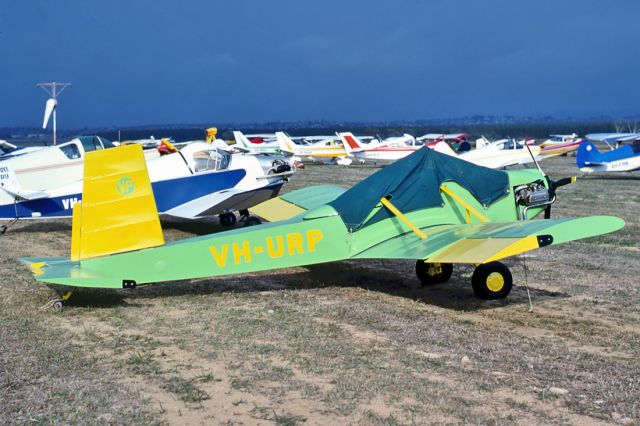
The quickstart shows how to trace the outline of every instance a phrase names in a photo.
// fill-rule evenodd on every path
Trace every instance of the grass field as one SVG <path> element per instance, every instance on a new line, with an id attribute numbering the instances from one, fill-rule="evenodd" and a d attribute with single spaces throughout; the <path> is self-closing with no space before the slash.
<path id="1" fill-rule="evenodd" d="M 415 277 L 413 261 L 352 261 L 221 278 L 163 284 L 130 291 L 85 291 L 74 294 L 71 304 L 61 312 L 40 308 L 56 294 L 36 281 L 15 259 L 22 256 L 67 256 L 70 244 L 70 221 L 20 222 L 0 238 L 0 285 L 3 296 L 0 306 L 0 416 L 2 423 L 283 424 L 414 424 L 439 423 L 510 424 L 638 424 L 640 420 L 640 218 L 640 174 L 590 176 L 560 190 L 554 217 L 614 214 L 624 218 L 628 225 L 617 233 L 545 249 L 509 261 L 517 285 L 507 300 L 487 302 L 475 299 L 470 286 L 471 266 L 458 266 L 450 283 L 421 289 Z M 375 171 L 375 167 L 308 166 L 286 187 L 287 191 L 318 183 L 352 184 Z M 573 157 L 547 160 L 542 166 L 555 178 L 577 173 Z M 174 222 L 164 233 L 168 241 L 188 237 L 187 229 L 202 232 L 218 228 L 213 224 L 188 225 Z M 532 295 L 534 312 L 529 312 L 526 282 Z"/>

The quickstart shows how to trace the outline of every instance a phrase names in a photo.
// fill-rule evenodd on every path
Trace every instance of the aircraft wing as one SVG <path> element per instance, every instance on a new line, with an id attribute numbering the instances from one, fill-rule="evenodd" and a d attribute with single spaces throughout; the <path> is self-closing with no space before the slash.
<path id="1" fill-rule="evenodd" d="M 581 218 L 537 220 L 501 223 L 491 222 L 467 224 L 443 225 L 421 229 L 427 236 L 421 240 L 413 231 L 395 237 L 355 254 L 353 258 L 423 259 L 430 262 L 449 263 L 485 263 L 512 256 L 542 247 L 611 232 L 624 226 L 624 220 L 615 217 L 603 216 L 594 216 Z"/>
<path id="2" fill-rule="evenodd" d="M 297 190 L 271 199 L 257 205 L 249 209 L 250 212 L 271 222 L 285 220 L 328 203 L 336 198 L 343 193 L 346 189 L 333 185 L 318 185 Z"/>
<path id="3" fill-rule="evenodd" d="M 46 198 L 50 197 L 49 193 L 42 191 L 34 190 L 20 189 L 14 188 L 8 185 L 4 185 L 0 187 L 0 188 L 4 190 L 12 196 L 17 199 L 22 200 L 34 200 Z"/>

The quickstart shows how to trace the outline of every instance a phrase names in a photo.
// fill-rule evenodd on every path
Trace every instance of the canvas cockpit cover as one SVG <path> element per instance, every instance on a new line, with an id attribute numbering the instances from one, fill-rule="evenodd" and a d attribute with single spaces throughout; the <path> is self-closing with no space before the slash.
<path id="1" fill-rule="evenodd" d="M 444 181 L 453 181 L 465 188 L 481 203 L 488 206 L 508 194 L 509 181 L 507 173 L 483 167 L 425 148 L 421 148 L 412 154 L 395 162 L 360 182 L 329 203 L 340 215 L 347 227 L 354 231 L 362 227 L 390 217 L 393 215 L 386 209 L 381 209 L 365 223 L 366 219 L 382 197 L 391 196 L 390 200 L 401 212 L 406 213 L 421 209 L 441 206 L 443 202 L 439 187 Z"/>

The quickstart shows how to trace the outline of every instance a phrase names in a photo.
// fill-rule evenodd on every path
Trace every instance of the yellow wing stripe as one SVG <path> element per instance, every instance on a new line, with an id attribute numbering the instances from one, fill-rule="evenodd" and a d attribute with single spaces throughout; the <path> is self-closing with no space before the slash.
<path id="1" fill-rule="evenodd" d="M 524 238 L 463 239 L 456 242 L 432 256 L 428 258 L 429 262 L 452 263 L 486 263 L 519 254 L 528 251 L 539 248 L 538 240 L 536 236 L 529 236 Z"/>

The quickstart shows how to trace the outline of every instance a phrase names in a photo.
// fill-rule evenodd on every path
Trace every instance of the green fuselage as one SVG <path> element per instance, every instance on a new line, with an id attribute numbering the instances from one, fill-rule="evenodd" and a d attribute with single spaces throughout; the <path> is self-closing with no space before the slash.
<path id="1" fill-rule="evenodd" d="M 351 258 L 375 257 L 375 246 L 394 237 L 413 233 L 399 218 L 394 216 L 363 227 L 354 232 L 349 232 L 342 219 L 331 206 L 323 205 L 288 220 L 178 241 L 154 248 L 78 261 L 48 259 L 44 273 L 36 276 L 38 280 L 56 284 L 81 287 L 122 288 L 124 282 L 134 282 L 138 285 L 151 283 L 227 275 L 336 261 Z M 465 189 L 453 182 L 444 183 L 466 202 L 493 222 L 515 222 L 519 216 L 513 192 L 514 187 L 539 180 L 547 182 L 538 170 L 525 170 L 509 171 L 510 190 L 507 195 L 488 207 L 484 207 Z M 428 234 L 439 226 L 466 223 L 466 211 L 464 207 L 443 193 L 442 206 L 410 212 L 405 215 L 411 222 Z M 543 206 L 529 210 L 529 219 L 543 211 Z M 377 205 L 370 216 L 384 206 Z M 472 216 L 471 223 L 477 223 L 478 219 Z M 406 258 L 406 253 L 396 257 Z M 386 259 L 397 256 L 385 255 Z"/>

